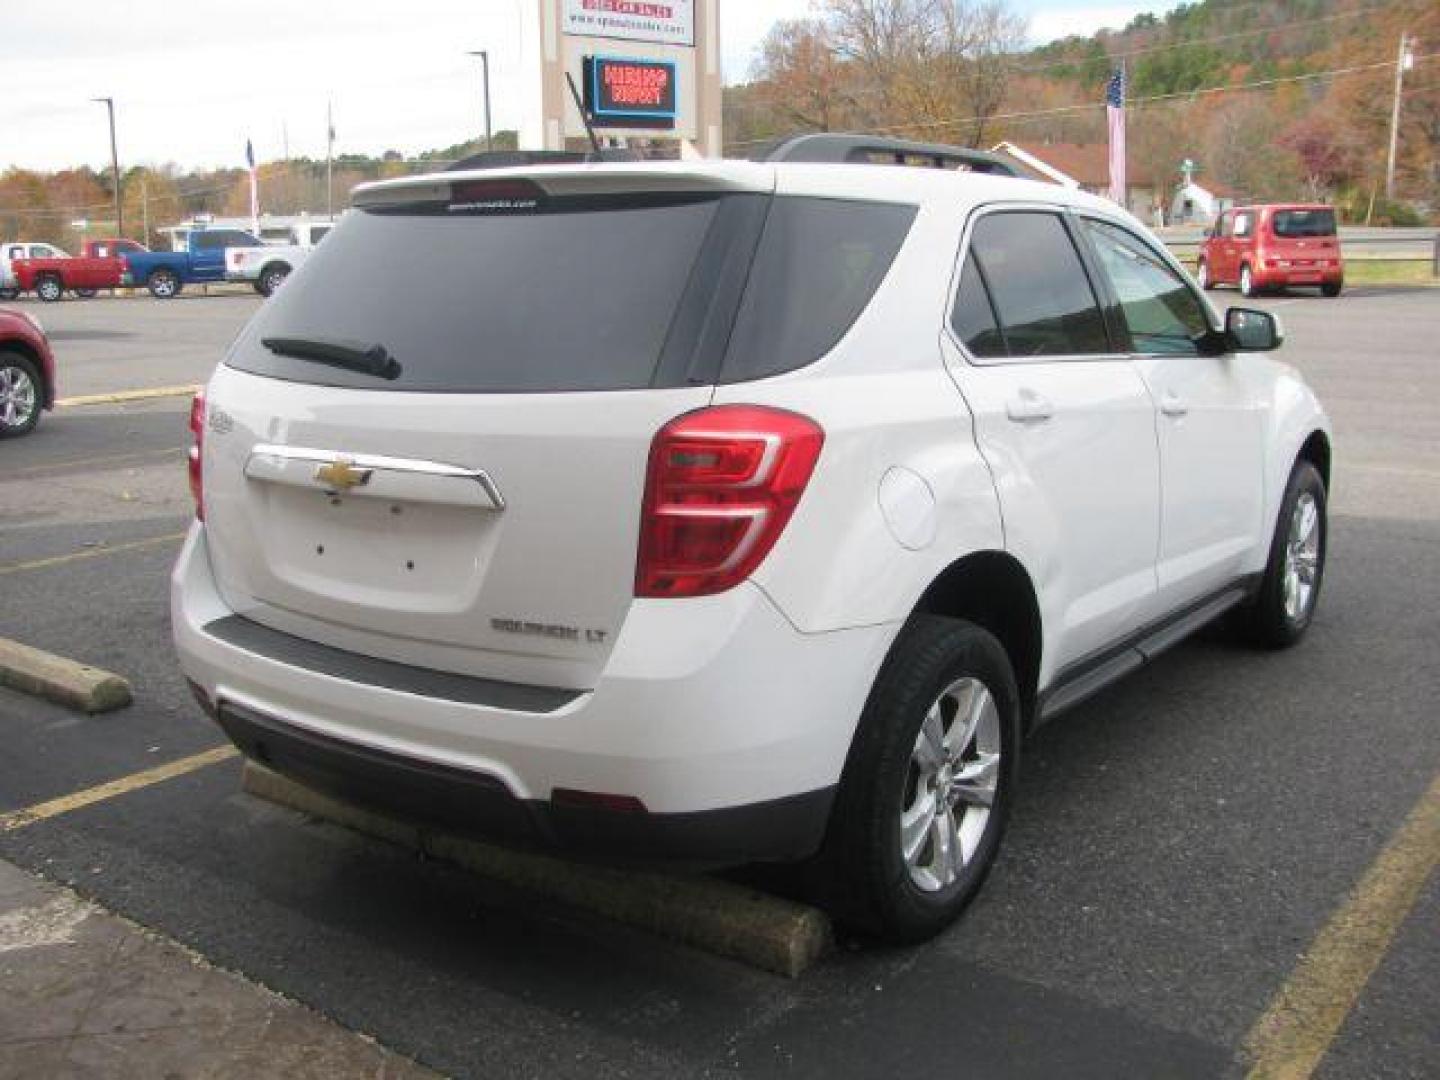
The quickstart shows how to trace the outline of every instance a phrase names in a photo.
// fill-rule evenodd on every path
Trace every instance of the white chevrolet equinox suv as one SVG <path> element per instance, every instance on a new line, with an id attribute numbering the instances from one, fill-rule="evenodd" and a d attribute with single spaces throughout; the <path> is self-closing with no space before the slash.
<path id="1" fill-rule="evenodd" d="M 1323 576 L 1331 437 L 1324 412 L 1295 370 L 1262 354 L 1282 340 L 1272 315 L 1234 308 L 1222 320 L 1159 241 L 1111 202 L 1015 177 L 984 154 L 835 135 L 788 141 L 761 162 L 535 163 L 366 184 L 331 237 L 243 329 L 192 410 L 195 519 L 173 575 L 173 626 L 180 660 L 201 704 L 249 758 L 332 795 L 510 843 L 690 866 L 805 860 L 848 925 L 892 941 L 923 939 L 952 920 L 979 887 L 1001 842 L 1025 734 L 1213 619 L 1270 648 L 1295 643 L 1312 620 Z"/>

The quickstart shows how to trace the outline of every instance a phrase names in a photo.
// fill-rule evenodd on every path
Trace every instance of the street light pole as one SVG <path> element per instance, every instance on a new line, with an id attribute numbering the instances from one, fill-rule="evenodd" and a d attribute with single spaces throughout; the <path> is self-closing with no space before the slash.
<path id="1" fill-rule="evenodd" d="M 115 124 L 113 98 L 109 97 L 98 97 L 90 99 L 94 102 L 103 103 L 107 106 L 109 121 L 110 140 L 112 153 L 112 162 L 116 216 L 116 229 L 118 234 L 123 237 L 124 233 L 123 207 L 120 172 L 119 168 Z"/>
<path id="2" fill-rule="evenodd" d="M 488 55 L 488 50 L 480 50 L 476 51 L 469 51 L 468 55 L 481 57 L 482 67 L 485 131 L 485 149 L 489 152 L 492 148 L 491 106 Z"/>

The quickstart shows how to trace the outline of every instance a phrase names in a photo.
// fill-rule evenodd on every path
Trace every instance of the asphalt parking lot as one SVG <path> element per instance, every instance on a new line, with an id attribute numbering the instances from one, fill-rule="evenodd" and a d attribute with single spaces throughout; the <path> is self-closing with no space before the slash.
<path id="1" fill-rule="evenodd" d="M 1440 350 L 1440 289 L 1356 288 L 1335 301 L 1300 295 L 1260 301 L 1283 316 L 1290 340 L 1284 353 L 1316 386 L 1337 427 L 1330 561 L 1316 626 L 1299 649 L 1261 656 L 1205 634 L 1039 733 L 1026 749 L 1022 792 L 1005 851 L 978 902 L 935 943 L 901 951 L 845 946 L 794 982 L 618 927 L 242 795 L 233 758 L 0 834 L 0 858 L 61 884 L 440 1072 L 465 1077 L 856 1076 L 932 1071 L 986 1077 L 1243 1075 L 1260 1019 L 1346 903 L 1387 889 L 1388 845 L 1440 777 Z M 0 816 L 222 744 L 192 702 L 170 653 L 166 577 L 191 514 L 183 467 L 187 397 L 59 408 L 31 437 L 0 444 L 0 635 L 123 673 L 135 685 L 133 706 L 90 718 L 0 688 Z M 259 300 L 247 294 L 187 295 L 169 304 L 142 298 L 22 305 L 43 319 L 57 348 L 64 397 L 200 383 Z M 1334 1036 L 1316 1034 L 1320 1077 L 1434 1077 L 1440 1058 L 1440 876 L 1430 873 L 1414 905 L 1363 907 L 1386 949 Z M 1347 1004 L 1343 962 L 1311 973 Z M 0 992 L 0 1077 L 7 1073 L 5 999 Z"/>

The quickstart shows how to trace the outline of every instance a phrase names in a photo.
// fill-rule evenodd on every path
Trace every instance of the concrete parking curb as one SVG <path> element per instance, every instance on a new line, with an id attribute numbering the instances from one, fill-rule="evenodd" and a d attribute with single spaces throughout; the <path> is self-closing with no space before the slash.
<path id="1" fill-rule="evenodd" d="M 116 674 L 0 637 L 0 685 L 38 696 L 91 714 L 117 709 L 129 704 L 132 699 L 130 683 Z"/>
<path id="2" fill-rule="evenodd" d="M 312 816 L 419 851 L 441 860 L 619 922 L 787 977 L 796 978 L 830 949 L 833 937 L 829 919 L 818 909 L 714 878 L 631 871 L 574 863 L 544 855 L 509 850 L 460 836 L 436 832 L 336 800 L 306 788 L 248 761 L 241 781 L 245 792 Z"/>
<path id="3" fill-rule="evenodd" d="M 192 396 L 202 388 L 199 384 L 185 384 L 69 397 L 58 399 L 55 404 L 61 408 L 107 404 L 117 404 L 161 398 L 171 397 Z"/>

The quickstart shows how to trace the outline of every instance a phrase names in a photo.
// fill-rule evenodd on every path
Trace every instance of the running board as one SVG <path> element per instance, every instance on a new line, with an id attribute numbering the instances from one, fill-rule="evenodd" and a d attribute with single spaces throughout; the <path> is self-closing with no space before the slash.
<path id="1" fill-rule="evenodd" d="M 1242 581 L 1140 633 L 1138 637 L 1117 648 L 1107 650 L 1097 658 L 1080 662 L 1061 674 L 1055 685 L 1043 695 L 1038 712 L 1039 722 L 1043 723 L 1079 704 L 1114 682 L 1142 666 L 1248 598 L 1253 592 L 1249 581 Z"/>

